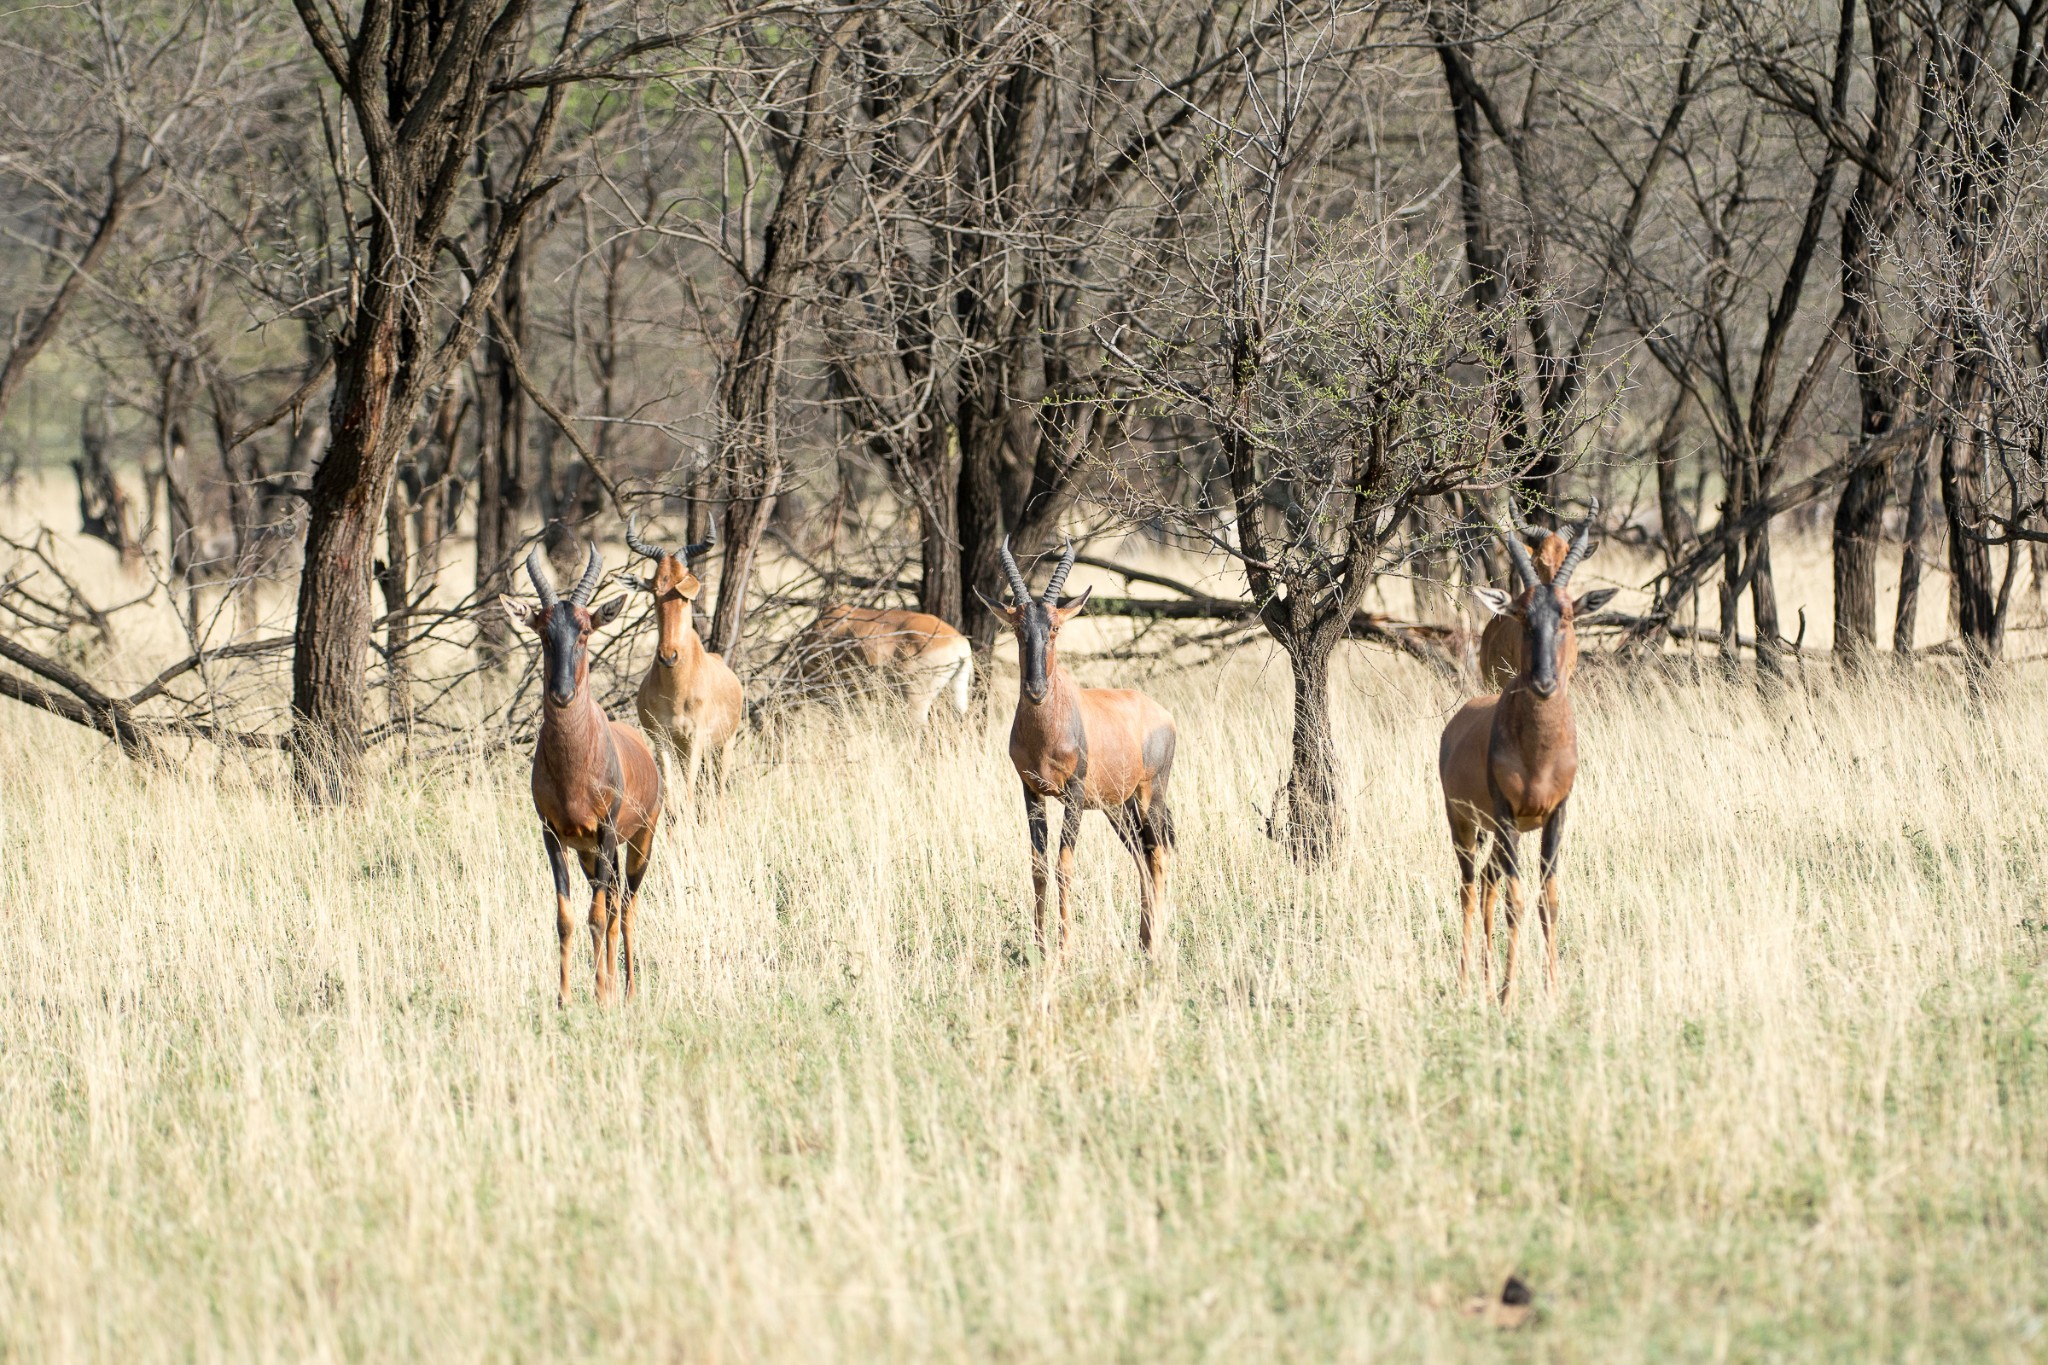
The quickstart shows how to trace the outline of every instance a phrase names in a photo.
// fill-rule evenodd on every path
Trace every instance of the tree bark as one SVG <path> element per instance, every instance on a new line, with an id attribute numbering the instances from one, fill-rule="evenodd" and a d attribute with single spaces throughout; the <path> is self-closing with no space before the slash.
<path id="1" fill-rule="evenodd" d="M 833 166 L 823 137 L 828 88 L 844 42 L 860 21 L 859 13 L 838 19 L 836 27 L 822 38 L 811 63 L 800 121 L 795 129 L 775 208 L 764 230 L 760 264 L 747 284 L 741 323 L 722 394 L 725 483 L 724 558 L 708 646 L 736 666 L 741 655 L 751 570 L 783 483 L 785 468 L 779 437 L 777 401 L 795 289 L 809 267 L 812 243 L 823 220 L 827 197 L 823 191 Z"/>
<path id="2" fill-rule="evenodd" d="M 415 345 L 401 299 L 389 298 L 358 313 L 365 326 L 338 355 L 331 421 L 333 439 L 311 483 L 306 561 L 301 575 L 293 666 L 293 753 L 299 786 L 318 804 L 351 800 L 363 748 L 363 694 L 371 628 L 370 584 L 375 538 L 406 432 L 391 410 L 399 379 L 400 347 Z M 371 271 L 365 292 L 388 292 L 380 272 Z M 371 258 L 396 264 L 388 247 Z M 372 237 L 389 237 L 381 219 Z"/>
<path id="3" fill-rule="evenodd" d="M 934 403 L 926 428 L 921 434 L 917 460 L 921 475 L 930 486 L 930 496 L 919 501 L 921 576 L 919 590 L 919 609 L 961 629 L 965 624 L 965 609 L 959 534 L 957 530 L 958 463 L 953 454 L 953 428 Z"/>
<path id="4" fill-rule="evenodd" d="M 410 566 L 406 511 L 402 485 L 394 485 L 387 500 L 384 529 L 387 552 L 378 574 L 386 612 L 386 640 L 385 651 L 389 721 L 410 730 L 414 710 L 409 657 L 410 631 L 408 613 L 410 586 Z"/>
<path id="5" fill-rule="evenodd" d="M 1899 392 L 1883 320 L 1873 303 L 1878 243 L 1895 217 L 1898 200 L 1894 177 L 1908 122 L 1911 88 L 1901 57 L 1901 32 L 1895 0 L 1865 0 L 1864 10 L 1871 51 L 1872 104 L 1857 183 L 1843 215 L 1841 263 L 1841 332 L 1846 336 L 1860 401 L 1859 442 L 1873 451 L 1898 418 Z M 1854 669 L 1877 649 L 1876 576 L 1878 551 L 1889 484 L 1890 459 L 1873 458 L 1851 474 L 1836 508 L 1833 526 L 1834 650 L 1838 661 Z"/>
<path id="6" fill-rule="evenodd" d="M 1979 380 L 1968 360 L 1957 364 L 1957 401 L 1942 439 L 1940 478 L 1948 533 L 1951 579 L 1957 598 L 1957 624 L 1968 668 L 1977 673 L 1996 663 L 1999 651 L 1998 617 L 1989 548 L 1980 537 L 1985 515 L 1982 435 L 1976 424 L 1979 407 Z"/>
<path id="7" fill-rule="evenodd" d="M 494 607 L 498 596 L 512 591 L 511 560 L 519 539 L 519 518 L 528 500 L 527 469 L 527 398 L 511 359 L 510 347 L 523 348 L 526 328 L 525 285 L 529 253 L 524 237 L 508 262 L 498 305 L 489 319 L 485 342 L 486 372 L 478 397 L 491 408 L 480 435 L 476 521 L 476 589 L 483 607 L 479 619 L 479 650 L 487 663 L 499 668 L 510 654 L 509 621 Z"/>
<path id="8" fill-rule="evenodd" d="M 125 170 L 126 132 L 124 127 L 108 168 L 108 194 L 83 251 L 69 266 L 56 293 L 30 324 L 24 316 L 16 316 L 13 332 L 17 339 L 0 365 L 0 416 L 5 412 L 27 372 L 28 367 L 46 347 L 85 284 L 105 257 L 125 216 L 139 176 Z"/>
<path id="9" fill-rule="evenodd" d="M 1313 631 L 1302 634 L 1289 633 L 1281 641 L 1288 654 L 1293 691 L 1290 766 L 1285 788 L 1288 844 L 1297 858 L 1319 862 L 1333 853 L 1342 834 L 1341 801 L 1337 786 L 1337 764 L 1330 710 L 1330 661 L 1335 641 L 1327 632 Z"/>

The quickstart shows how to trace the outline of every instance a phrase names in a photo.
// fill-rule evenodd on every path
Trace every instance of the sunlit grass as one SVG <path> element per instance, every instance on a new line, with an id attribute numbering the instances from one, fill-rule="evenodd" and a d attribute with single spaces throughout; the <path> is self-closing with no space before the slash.
<path id="1" fill-rule="evenodd" d="M 665 830 L 643 907 L 644 995 L 626 1009 L 597 1010 L 581 946 L 573 1007 L 554 1008 L 552 902 L 520 757 L 384 767 L 364 809 L 308 814 L 259 759 L 137 770 L 92 737 L 10 705 L 0 731 L 0 1355 L 18 1359 L 1445 1358 L 2038 1358 L 2048 1347 L 2048 689 L 2024 672 L 1980 704 L 1944 678 L 1838 685 L 1819 665 L 1785 695 L 1589 668 L 1576 684 L 1585 758 L 1566 852 L 1563 990 L 1530 989 L 1512 1020 L 1456 989 L 1453 864 L 1433 781 L 1436 737 L 1454 690 L 1385 654 L 1350 655 L 1337 696 L 1350 831 L 1334 865 L 1299 870 L 1261 833 L 1286 754 L 1285 669 L 1257 651 L 1145 682 L 1180 718 L 1178 901 L 1159 963 L 1138 957 L 1134 873 L 1100 816 L 1083 825 L 1073 956 L 1058 973 L 1031 961 L 1022 803 L 1003 752 L 1008 708 L 972 730 L 918 734 L 882 714 L 807 711 L 784 738 L 743 743 L 725 816 Z M 1463 1311 L 1514 1271 L 1536 1289 L 1536 1320 L 1508 1334 Z M 1132 670 L 1082 662 L 1089 682 Z"/>

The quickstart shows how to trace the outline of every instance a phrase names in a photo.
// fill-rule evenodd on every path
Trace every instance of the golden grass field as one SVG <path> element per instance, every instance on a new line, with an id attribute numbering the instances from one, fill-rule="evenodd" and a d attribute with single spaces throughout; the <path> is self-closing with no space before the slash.
<path id="1" fill-rule="evenodd" d="M 1177 902 L 1160 962 L 1137 955 L 1135 877 L 1101 816 L 1083 826 L 1073 955 L 1057 973 L 1031 964 L 1022 806 L 1004 755 L 1011 677 L 988 724 L 927 739 L 883 714 L 806 713 L 784 745 L 743 743 L 725 817 L 665 829 L 641 912 L 645 990 L 628 1008 L 599 1011 L 580 949 L 577 1004 L 554 1006 L 552 904 L 520 756 L 384 766 L 363 809 L 309 814 L 262 761 L 197 752 L 174 772 L 137 770 L 95 737 L 6 703 L 0 725 L 0 1357 L 11 1360 L 2042 1359 L 2048 1329 L 2048 685 L 2025 666 L 1980 705 L 1937 670 L 1915 682 L 1835 683 L 1822 661 L 1785 697 L 1586 667 L 1576 687 L 1584 758 L 1566 851 L 1563 982 L 1508 1017 L 1457 990 L 1454 876 L 1433 767 L 1453 688 L 1381 652 L 1348 655 L 1336 707 L 1352 828 L 1333 866 L 1301 872 L 1261 832 L 1286 757 L 1286 671 L 1261 648 L 1144 682 L 1179 716 Z M 1513 1271 L 1534 1287 L 1536 1316 L 1514 1332 L 1465 1311 Z M 1824 566 L 1807 550 L 1798 584 L 1824 623 Z M 1143 671 L 1077 662 L 1086 682 Z"/>

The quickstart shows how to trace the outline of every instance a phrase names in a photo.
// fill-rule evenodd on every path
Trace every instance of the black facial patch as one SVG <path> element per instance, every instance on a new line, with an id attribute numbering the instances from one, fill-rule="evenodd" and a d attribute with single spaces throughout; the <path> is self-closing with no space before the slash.
<path id="1" fill-rule="evenodd" d="M 541 627 L 544 678 L 549 696 L 559 702 L 572 696 L 575 692 L 578 669 L 584 649 L 584 630 L 573 605 L 567 602 L 558 602 L 548 610 Z"/>
<path id="2" fill-rule="evenodd" d="M 1033 599 L 1021 605 L 1015 629 L 1018 643 L 1021 683 L 1025 693 L 1043 693 L 1049 686 L 1047 663 L 1052 627 L 1050 610 L 1042 601 Z"/>
<path id="3" fill-rule="evenodd" d="M 1543 583 L 1533 590 L 1525 613 L 1528 675 L 1533 682 L 1546 686 L 1555 684 L 1563 622 L 1562 607 L 1555 589 L 1551 584 Z"/>

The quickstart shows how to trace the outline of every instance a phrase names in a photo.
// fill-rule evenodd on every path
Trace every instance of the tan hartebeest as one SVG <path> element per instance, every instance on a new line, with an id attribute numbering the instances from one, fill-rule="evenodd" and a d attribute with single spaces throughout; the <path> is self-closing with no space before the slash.
<path id="1" fill-rule="evenodd" d="M 860 691 L 878 684 L 903 696 L 920 723 L 927 723 L 937 698 L 946 694 L 955 715 L 964 718 L 968 712 L 973 672 L 971 643 L 956 629 L 936 616 L 910 610 L 833 605 L 826 608 L 796 643 L 796 676 L 806 687 L 827 686 Z"/>
<path id="2" fill-rule="evenodd" d="M 654 575 L 640 584 L 655 600 L 658 634 L 655 658 L 637 693 L 639 723 L 647 733 L 681 760 L 683 775 L 679 788 L 684 800 L 695 800 L 699 766 L 708 753 L 716 756 L 712 771 L 716 791 L 723 792 L 732 747 L 745 715 L 744 689 L 739 679 L 720 655 L 707 651 L 692 622 L 692 606 L 703 585 L 688 564 L 711 547 L 712 539 L 671 551 L 637 538 L 637 518 L 630 520 L 626 538 L 630 550 L 655 562 Z"/>
<path id="3" fill-rule="evenodd" d="M 1571 575 L 1593 547 L 1590 516 L 1551 580 L 1541 581 L 1522 541 L 1508 534 L 1507 547 L 1523 592 L 1503 609 L 1519 629 L 1521 657 L 1528 662 L 1501 694 L 1469 701 L 1447 724 L 1440 743 L 1439 774 L 1459 870 L 1462 920 L 1460 979 L 1469 983 L 1475 918 L 1483 922 L 1485 949 L 1483 980 L 1491 987 L 1493 907 L 1504 883 L 1509 941 L 1501 998 L 1504 1009 L 1513 1004 L 1519 929 L 1525 906 L 1516 860 L 1520 832 L 1542 829 L 1542 912 L 1548 980 L 1556 984 L 1560 901 L 1557 876 L 1566 811 L 1577 770 L 1576 728 L 1568 690 L 1578 657 L 1574 620 L 1581 605 L 1565 595 Z M 1492 846 L 1484 873 L 1483 896 L 1477 879 L 1480 835 L 1491 834 Z"/>
<path id="4" fill-rule="evenodd" d="M 1023 784 L 1032 847 L 1033 923 L 1040 954 L 1045 955 L 1044 907 L 1048 866 L 1046 797 L 1058 798 L 1064 805 L 1057 876 L 1060 951 L 1064 953 L 1069 937 L 1073 851 L 1084 809 L 1103 809 L 1137 863 L 1141 894 L 1140 945 L 1149 951 L 1163 924 L 1174 834 L 1166 793 L 1176 745 L 1176 726 L 1169 712 L 1140 691 L 1081 688 L 1057 660 L 1057 637 L 1063 624 L 1083 610 L 1090 592 L 1064 605 L 1057 599 L 1076 556 L 1070 543 L 1040 599 L 1032 597 L 1006 539 L 999 554 L 1014 600 L 1005 607 L 983 600 L 1017 635 L 1021 690 L 1009 741 L 1009 756 Z"/>
<path id="5" fill-rule="evenodd" d="M 1473 590 L 1492 614 L 1483 628 L 1479 644 L 1479 674 L 1482 688 L 1503 689 L 1521 668 L 1522 631 L 1519 622 L 1508 614 L 1512 601 L 1511 594 L 1489 587 L 1480 587 Z M 1542 582 L 1551 582 L 1567 556 L 1572 543 L 1587 534 L 1592 522 L 1590 514 L 1571 540 L 1549 529 L 1517 524 L 1516 533 L 1529 547 L 1537 579 Z M 1615 595 L 1615 589 L 1598 589 L 1582 598 L 1581 611 L 1595 612 Z"/>
<path id="6" fill-rule="evenodd" d="M 560 974 L 558 1003 L 567 1006 L 573 925 L 565 850 L 575 850 L 593 894 L 589 918 L 595 963 L 595 992 L 600 1002 L 610 1001 L 623 938 L 626 996 L 634 995 L 638 980 L 633 914 L 661 813 L 661 777 L 652 752 L 642 735 L 626 723 L 610 721 L 593 696 L 588 681 L 588 642 L 593 631 L 616 618 L 625 600 L 620 596 L 593 610 L 588 605 L 603 573 L 599 551 L 592 545 L 581 580 L 566 599 L 558 596 L 541 564 L 538 548 L 530 552 L 525 565 L 541 603 L 535 610 L 508 596 L 500 600 L 507 617 L 541 637 L 543 656 L 542 721 L 532 767 L 531 788 L 557 893 Z"/>

